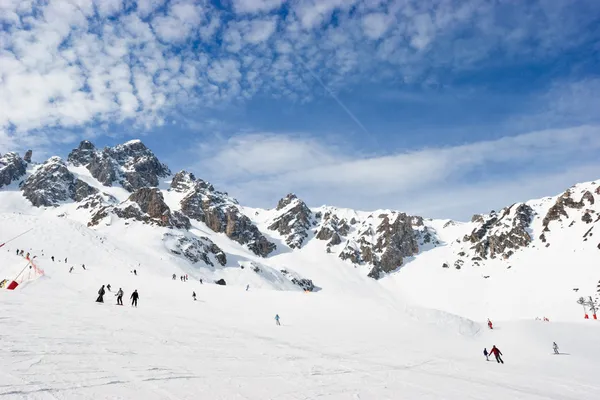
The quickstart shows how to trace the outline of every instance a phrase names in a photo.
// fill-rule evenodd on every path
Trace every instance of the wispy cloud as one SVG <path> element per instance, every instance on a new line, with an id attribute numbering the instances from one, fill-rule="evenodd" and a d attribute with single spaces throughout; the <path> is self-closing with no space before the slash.
<path id="1" fill-rule="evenodd" d="M 424 212 L 451 211 L 455 217 L 464 217 L 475 210 L 484 211 L 489 205 L 504 206 L 503 201 L 527 200 L 530 195 L 544 196 L 563 189 L 557 183 L 564 184 L 565 179 L 549 179 L 554 176 L 587 179 L 600 178 L 600 163 L 594 158 L 600 149 L 600 126 L 583 126 L 575 128 L 531 132 L 516 136 L 449 147 L 431 148 L 379 157 L 366 157 L 304 136 L 260 134 L 240 135 L 220 144 L 204 147 L 200 165 L 194 166 L 200 173 L 226 185 L 243 200 L 263 206 L 289 191 L 296 191 L 313 205 L 326 203 L 357 208 L 371 208 L 376 204 L 383 207 Z M 454 206 L 445 205 L 436 211 L 435 201 L 446 202 L 445 192 L 452 193 Z M 512 189 L 501 194 L 499 188 Z M 489 193 L 496 193 L 496 198 L 490 198 Z M 506 171 L 511 179 L 506 181 Z"/>

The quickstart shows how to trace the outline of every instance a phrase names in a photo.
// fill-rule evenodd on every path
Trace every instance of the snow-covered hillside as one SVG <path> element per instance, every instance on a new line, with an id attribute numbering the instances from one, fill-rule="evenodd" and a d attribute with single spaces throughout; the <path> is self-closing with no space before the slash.
<path id="1" fill-rule="evenodd" d="M 193 399 L 380 399 L 391 398 L 440 399 L 597 399 L 600 388 L 595 372 L 600 354 L 596 343 L 600 325 L 595 319 L 583 320 L 584 311 L 577 299 L 597 295 L 599 246 L 600 186 L 594 182 L 577 184 L 561 195 L 517 204 L 486 215 L 475 215 L 471 222 L 433 220 L 392 210 L 366 212 L 327 206 L 311 208 L 294 194 L 285 195 L 272 210 L 249 208 L 188 171 L 173 173 L 138 140 L 101 150 L 86 140 L 64 160 L 55 156 L 38 164 L 13 152 L 0 156 L 0 244 L 0 280 L 18 280 L 17 290 L 0 290 L 0 337 L 4 354 L 0 361 L 0 397 L 11 399 Z M 140 307 L 114 307 L 114 293 L 122 287 L 127 299 L 135 288 L 140 294 Z M 485 361 L 481 351 L 495 344 L 505 353 L 506 365 Z M 100 285 L 113 285 L 104 305 L 94 303 Z M 565 355 L 551 356 L 551 342 L 557 341 Z M 495 330 L 484 329 L 487 317 L 495 321 Z M 276 327 L 273 318 L 278 312 L 284 326 Z M 551 322 L 535 321 L 546 316 Z"/>

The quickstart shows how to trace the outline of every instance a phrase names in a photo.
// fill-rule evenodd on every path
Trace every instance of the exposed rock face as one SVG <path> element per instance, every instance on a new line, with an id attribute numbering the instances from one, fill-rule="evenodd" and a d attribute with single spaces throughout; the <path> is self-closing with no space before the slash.
<path id="1" fill-rule="evenodd" d="M 96 147 L 90 142 L 86 140 L 82 141 L 77 149 L 72 150 L 68 157 L 67 161 L 72 164 L 76 166 L 87 166 L 92 160 L 96 155 Z"/>
<path id="2" fill-rule="evenodd" d="M 179 211 L 172 212 L 165 202 L 162 192 L 157 188 L 141 188 L 132 194 L 128 200 L 130 204 L 125 203 L 117 206 L 107 206 L 103 207 L 94 214 L 88 226 L 92 226 L 97 225 L 100 221 L 112 213 L 123 219 L 134 219 L 149 224 L 153 224 L 165 227 L 172 227 L 180 229 L 191 229 L 191 224 L 188 218 Z"/>
<path id="3" fill-rule="evenodd" d="M 68 159 L 72 163 L 77 166 L 82 165 L 86 166 L 92 175 L 105 186 L 111 186 L 114 182 L 118 182 L 127 190 L 131 192 L 144 187 L 157 187 L 159 182 L 158 178 L 165 178 L 171 173 L 167 166 L 159 162 L 155 155 L 139 139 L 120 145 L 105 148 L 101 151 L 97 151 L 93 145 L 88 141 L 81 142 L 79 147 L 71 152 Z"/>
<path id="4" fill-rule="evenodd" d="M 68 169 L 63 160 L 58 157 L 52 157 L 37 169 L 25 182 L 21 188 L 25 197 L 36 207 L 42 207 L 57 206 L 62 202 L 69 200 L 80 201 L 89 196 L 96 194 L 97 190 L 75 177 Z"/>
<path id="5" fill-rule="evenodd" d="M 183 256 L 191 262 L 195 264 L 201 261 L 210 266 L 215 266 L 215 262 L 222 266 L 226 266 L 227 260 L 225 253 L 215 244 L 209 239 L 205 237 L 198 238 L 181 235 L 175 235 L 167 232 L 164 236 L 164 240 L 167 247 L 172 253 Z"/>
<path id="6" fill-rule="evenodd" d="M 422 218 L 409 216 L 403 213 L 391 212 L 382 213 L 376 217 L 372 215 L 361 221 L 355 216 L 347 216 L 348 212 L 332 208 L 327 208 L 314 214 L 319 223 L 315 229 L 315 239 L 327 241 L 327 252 L 332 252 L 332 247 L 343 244 L 343 249 L 338 253 L 338 257 L 357 265 L 365 265 L 370 267 L 368 275 L 376 280 L 384 275 L 402 266 L 404 262 L 404 258 L 416 255 L 419 250 L 419 240 L 431 243 L 437 242 L 432 233 L 428 231 Z M 340 218 L 338 214 L 347 215 Z"/>
<path id="7" fill-rule="evenodd" d="M 476 255 L 484 260 L 488 257 L 495 258 L 500 255 L 504 258 L 509 258 L 516 250 L 527 246 L 531 243 L 532 239 L 528 232 L 534 213 L 530 206 L 522 203 L 503 209 L 500 216 L 494 212 L 490 214 L 487 218 L 482 217 L 483 221 L 479 227 L 473 230 L 471 234 L 466 236 L 463 241 L 473 243 L 472 248 Z"/>
<path id="8" fill-rule="evenodd" d="M 380 255 L 378 260 L 373 256 L 373 269 L 369 272 L 369 276 L 376 279 L 380 278 L 382 273 L 388 273 L 400 267 L 403 263 L 403 258 L 418 254 L 419 248 L 412 226 L 411 219 L 406 214 L 400 213 L 391 221 L 389 215 L 385 215 L 382 222 L 377 229 L 378 238 L 375 244 L 372 248 L 374 253 Z"/>
<path id="9" fill-rule="evenodd" d="M 583 208 L 587 204 L 591 206 L 595 201 L 593 194 L 591 192 L 587 191 L 583 194 L 581 200 L 577 202 L 573 200 L 571 190 L 567 190 L 564 194 L 559 197 L 556 202 L 548 211 L 543 220 L 544 231 L 550 231 L 549 224 L 553 221 L 560 221 L 562 217 L 569 218 L 567 211 L 567 209 L 574 209 L 578 210 Z"/>
<path id="10" fill-rule="evenodd" d="M 27 166 L 23 159 L 21 159 L 17 153 L 11 152 L 7 153 L 0 157 L 0 188 L 18 180 L 25 175 Z"/>
<path id="11" fill-rule="evenodd" d="M 231 239 L 242 245 L 246 245 L 255 254 L 265 257 L 277 248 L 274 244 L 267 240 L 247 216 L 241 213 L 236 201 L 228 197 L 226 193 L 215 191 L 213 186 L 204 181 L 195 179 L 192 174 L 183 172 L 177 174 L 171 185 L 171 190 L 188 192 L 180 203 L 182 213 L 188 217 L 204 223 L 213 231 L 223 233 Z M 190 189 L 185 190 L 186 186 Z"/>
<path id="12" fill-rule="evenodd" d="M 27 150 L 27 151 L 24 156 L 23 159 L 25 162 L 30 163 L 32 162 L 32 150 Z"/>
<path id="13" fill-rule="evenodd" d="M 293 249 L 300 248 L 308 236 L 308 232 L 311 226 L 312 215 L 311 211 L 302 200 L 298 199 L 294 194 L 288 194 L 286 197 L 280 200 L 277 207 L 277 211 L 281 211 L 278 215 L 268 227 L 268 229 L 276 231 L 280 234 L 285 237 L 286 244 Z"/>

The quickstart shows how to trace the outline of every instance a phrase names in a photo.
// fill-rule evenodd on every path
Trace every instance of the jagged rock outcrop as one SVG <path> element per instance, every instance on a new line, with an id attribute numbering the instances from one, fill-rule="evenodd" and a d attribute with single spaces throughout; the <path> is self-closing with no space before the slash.
<path id="1" fill-rule="evenodd" d="M 191 224 L 188 218 L 179 211 L 172 211 L 165 202 L 162 192 L 157 188 L 141 188 L 132 194 L 125 203 L 115 206 L 107 206 L 103 207 L 94 214 L 88 225 L 91 226 L 97 225 L 100 221 L 112 214 L 124 219 L 134 219 L 148 224 L 152 224 L 165 227 L 170 227 L 187 230 L 191 228 Z"/>
<path id="2" fill-rule="evenodd" d="M 322 221 L 320 221 L 320 225 L 316 233 L 315 237 L 320 240 L 330 241 L 334 236 L 336 234 L 341 237 L 345 237 L 349 234 L 351 227 L 348 222 L 345 218 L 340 219 L 333 211 L 328 211 L 323 214 L 323 216 L 318 218 Z"/>
<path id="3" fill-rule="evenodd" d="M 90 142 L 84 139 L 79 145 L 77 149 L 72 150 L 68 156 L 67 161 L 75 166 L 87 166 L 92 160 L 96 155 L 96 147 Z"/>
<path id="4" fill-rule="evenodd" d="M 169 233 L 165 233 L 163 239 L 167 248 L 174 254 L 180 255 L 184 257 L 192 263 L 195 264 L 201 261 L 210 266 L 215 267 L 215 262 L 222 266 L 227 265 L 227 259 L 225 254 L 216 244 L 206 237 L 190 237 L 182 235 L 177 235 Z"/>
<path id="5" fill-rule="evenodd" d="M 308 236 L 309 229 L 311 228 L 312 212 L 302 200 L 298 199 L 296 195 L 289 194 L 280 200 L 276 209 L 279 213 L 268 227 L 269 230 L 277 231 L 280 234 L 285 237 L 285 241 L 288 246 L 293 249 L 300 248 Z"/>
<path id="6" fill-rule="evenodd" d="M 31 163 L 32 161 L 32 150 L 27 150 L 23 158 L 24 161 L 28 163 Z"/>
<path id="7" fill-rule="evenodd" d="M 576 202 L 572 197 L 572 190 L 568 190 L 560 196 L 558 198 L 554 205 L 549 209 L 543 220 L 544 231 L 550 231 L 549 224 L 553 221 L 560 221 L 562 217 L 568 219 L 569 217 L 566 209 L 574 209 L 579 210 L 586 206 L 586 203 L 591 206 L 595 201 L 593 194 L 591 192 L 587 191 L 583 194 L 580 200 Z"/>
<path id="8" fill-rule="evenodd" d="M 532 240 L 528 230 L 534 215 L 532 208 L 526 204 L 522 203 L 509 207 L 502 210 L 499 216 L 495 211 L 486 217 L 482 217 L 483 221 L 479 227 L 474 229 L 470 235 L 466 235 L 462 241 L 472 243 L 471 248 L 477 256 L 483 259 L 500 257 L 508 258 L 513 254 L 515 250 L 528 246 Z"/>
<path id="9" fill-rule="evenodd" d="M 21 187 L 24 196 L 36 207 L 44 207 L 57 206 L 62 202 L 70 200 L 76 201 L 80 201 L 89 196 L 96 194 L 98 191 L 84 182 L 78 179 L 70 172 L 62 159 L 58 157 L 52 157 L 38 168 L 24 183 Z"/>
<path id="10" fill-rule="evenodd" d="M 0 157 L 0 188 L 8 185 L 15 181 L 19 180 L 21 178 L 26 174 L 26 170 L 27 166 L 24 160 L 19 157 L 18 153 L 10 152 L 5 154 Z"/>
<path id="11" fill-rule="evenodd" d="M 180 203 L 182 213 L 190 218 L 204 223 L 212 230 L 219 233 L 223 233 L 228 237 L 240 244 L 245 245 L 255 254 L 265 257 L 275 249 L 276 245 L 268 240 L 258 229 L 247 216 L 241 212 L 236 201 L 228 197 L 226 193 L 216 191 L 213 186 L 202 180 L 197 179 L 191 174 L 183 172 L 177 174 L 171 185 L 171 189 L 177 191 L 185 191 L 185 187 L 191 187 Z"/>
<path id="12" fill-rule="evenodd" d="M 375 244 L 372 248 L 374 253 L 379 255 L 379 259 L 373 257 L 373 267 L 369 273 L 369 276 L 377 279 L 381 277 L 382 273 L 388 273 L 402 266 L 404 258 L 418 254 L 419 248 L 415 233 L 412 226 L 411 218 L 403 213 L 399 213 L 391 220 L 389 215 L 385 215 L 382 222 L 377 229 L 377 240 Z"/>
<path id="13" fill-rule="evenodd" d="M 159 178 L 166 178 L 170 173 L 168 167 L 160 162 L 152 152 L 140 140 L 134 140 L 124 144 L 105 148 L 101 151 L 96 150 L 93 144 L 88 141 L 81 142 L 78 148 L 69 153 L 68 161 L 77 166 L 82 165 L 86 166 L 94 178 L 106 186 L 111 186 L 114 182 L 118 182 L 127 190 L 131 192 L 141 188 L 158 186 Z"/>

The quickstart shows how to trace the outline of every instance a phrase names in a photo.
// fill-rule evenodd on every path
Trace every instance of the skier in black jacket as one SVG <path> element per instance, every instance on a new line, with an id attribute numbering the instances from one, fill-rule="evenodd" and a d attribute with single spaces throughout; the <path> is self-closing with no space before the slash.
<path id="1" fill-rule="evenodd" d="M 102 285 L 98 292 L 98 297 L 96 301 L 96 302 L 103 303 L 103 297 L 105 293 L 104 285 Z"/>
<path id="2" fill-rule="evenodd" d="M 132 301 L 132 306 L 133 306 L 137 307 L 137 303 L 139 296 L 139 295 L 136 288 L 132 294 L 130 298 Z"/>

